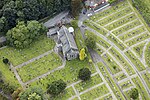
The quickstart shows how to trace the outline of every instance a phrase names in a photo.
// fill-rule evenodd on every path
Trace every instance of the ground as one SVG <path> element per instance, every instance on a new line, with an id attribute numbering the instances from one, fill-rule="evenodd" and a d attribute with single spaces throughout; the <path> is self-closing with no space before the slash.
<path id="1" fill-rule="evenodd" d="M 31 47 L 27 49 L 21 50 L 14 49 L 9 47 L 0 48 L 0 59 L 2 62 L 2 57 L 5 57 L 9 59 L 11 63 L 11 66 L 7 66 L 0 62 L 0 68 L 5 79 L 9 83 L 18 87 L 21 86 L 25 89 L 36 85 L 37 86 L 42 87 L 45 92 L 46 90 L 47 84 L 52 82 L 56 80 L 63 79 L 67 83 L 67 87 L 65 91 L 59 95 L 55 97 L 50 97 L 50 100 L 101 100 L 130 100 L 129 93 L 132 88 L 137 88 L 140 94 L 139 96 L 139 100 L 150 100 L 150 70 L 150 55 L 149 51 L 150 47 L 150 33 L 148 27 L 140 15 L 132 5 L 130 0 L 125 0 L 112 7 L 110 6 L 96 13 L 93 13 L 94 15 L 88 18 L 86 15 L 81 14 L 79 18 L 79 22 L 83 22 L 80 28 L 75 29 L 75 38 L 77 45 L 80 51 L 84 46 L 84 39 L 87 34 L 92 34 L 98 37 L 96 41 L 97 47 L 93 50 L 89 49 L 87 52 L 88 56 L 83 62 L 77 59 L 71 61 L 67 61 L 55 51 L 55 42 L 52 40 L 43 36 L 35 43 Z M 91 79 L 83 83 L 78 77 L 79 70 L 84 67 L 88 68 L 92 71 Z M 89 63 L 89 59 L 93 59 L 93 63 Z"/>

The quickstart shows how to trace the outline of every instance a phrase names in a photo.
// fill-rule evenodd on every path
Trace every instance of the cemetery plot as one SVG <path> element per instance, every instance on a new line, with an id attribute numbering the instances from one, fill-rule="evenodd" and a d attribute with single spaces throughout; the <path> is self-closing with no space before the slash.
<path id="1" fill-rule="evenodd" d="M 137 20 L 133 21 L 133 22 L 126 25 L 116 30 L 112 31 L 113 34 L 117 36 L 118 35 L 131 29 L 139 25 L 141 25 L 141 22 L 138 20 Z"/>
<path id="2" fill-rule="evenodd" d="M 150 42 L 149 42 L 146 48 L 145 55 L 145 59 L 148 66 L 149 68 L 150 66 Z"/>
<path id="3" fill-rule="evenodd" d="M 129 32 L 128 32 L 125 34 L 119 37 L 122 41 L 124 41 L 128 39 L 137 35 L 146 31 L 144 27 L 144 26 L 137 28 Z"/>
<path id="4" fill-rule="evenodd" d="M 75 85 L 76 90 L 80 92 L 82 92 L 87 89 L 94 86 L 95 85 L 96 85 L 102 82 L 102 80 L 99 74 L 95 74 L 97 75 L 91 77 L 91 79 L 86 81 L 87 82 L 81 82 Z"/>
<path id="5" fill-rule="evenodd" d="M 128 88 L 132 86 L 133 86 L 130 80 L 123 82 L 119 84 L 122 89 L 123 90 Z"/>
<path id="6" fill-rule="evenodd" d="M 70 99 L 73 100 L 79 100 L 78 97 L 74 97 L 76 98 Z"/>
<path id="7" fill-rule="evenodd" d="M 109 29 L 107 30 L 112 30 L 116 28 L 129 22 L 135 19 L 136 19 L 136 18 L 135 14 L 133 14 L 126 16 L 126 17 L 121 19 L 117 21 L 112 23 L 112 24 L 107 25 L 105 28 Z"/>
<path id="8" fill-rule="evenodd" d="M 130 76 L 131 75 L 135 74 L 134 70 L 133 69 L 129 64 L 121 55 L 118 51 L 113 48 L 111 50 L 110 48 L 110 53 L 114 56 L 123 67 L 127 72 Z"/>
<path id="9" fill-rule="evenodd" d="M 58 55 L 52 52 L 52 53 L 46 56 L 31 63 L 29 63 L 29 64 L 17 69 L 18 73 L 20 76 L 23 82 L 25 82 L 34 78 L 43 74 L 56 68 L 62 65 L 62 62 Z"/>
<path id="10" fill-rule="evenodd" d="M 107 35 L 105 34 L 109 33 L 98 25 L 94 23 L 91 21 L 86 20 L 84 23 L 85 25 L 93 29 L 103 35 Z"/>
<path id="11" fill-rule="evenodd" d="M 109 95 L 104 97 L 98 100 L 113 100 L 113 98 L 111 94 L 109 94 Z"/>
<path id="12" fill-rule="evenodd" d="M 124 100 L 124 98 L 116 84 L 115 84 L 113 79 L 111 77 L 106 68 L 106 66 L 104 66 L 101 62 L 97 64 L 99 65 L 98 66 L 101 72 L 105 78 L 107 82 L 111 88 L 114 94 L 116 95 L 117 99 L 121 100 L 119 99 L 123 100 L 122 99 Z"/>
<path id="13" fill-rule="evenodd" d="M 123 9 L 128 6 L 128 4 L 126 0 L 125 2 L 121 2 L 116 5 L 111 7 L 111 8 L 107 10 L 103 10 L 105 11 L 99 13 L 95 15 L 90 18 L 91 20 L 96 21 L 100 19 L 113 13 L 114 12 L 119 11 Z"/>
<path id="14" fill-rule="evenodd" d="M 142 98 L 142 100 L 148 100 L 149 98 L 148 94 L 143 85 L 139 79 L 138 77 L 134 78 L 132 80 L 136 86 L 136 88 L 137 88 L 139 93 L 141 94 Z"/>
<path id="15" fill-rule="evenodd" d="M 2 77 L 5 81 L 7 83 L 12 86 L 19 87 L 20 85 L 18 81 L 15 76 L 15 75 L 10 69 L 9 65 L 5 65 L 2 61 L 4 59 L 0 58 L 0 72 L 2 73 Z M 1 51 L 1 50 L 0 49 L 0 51 Z"/>
<path id="16" fill-rule="evenodd" d="M 135 57 L 135 55 L 130 51 L 128 51 L 124 53 L 127 55 L 127 56 L 135 66 L 139 71 L 145 70 L 145 67 L 144 66 L 139 59 Z"/>
<path id="17" fill-rule="evenodd" d="M 142 74 L 142 76 L 144 79 L 150 90 L 150 73 L 146 72 L 147 73 Z"/>
<path id="18" fill-rule="evenodd" d="M 26 48 L 22 50 L 11 48 L 13 47 L 8 47 L 1 50 L 0 51 L 0 58 L 4 57 L 9 59 L 11 63 L 15 66 L 20 64 L 33 58 L 34 57 L 40 56 L 39 55 L 44 53 L 52 49 L 53 48 L 55 44 L 54 41 L 46 37 L 42 36 L 39 38 L 40 39 L 36 41 L 32 44 L 31 44 L 29 48 Z"/>
<path id="19" fill-rule="evenodd" d="M 54 97 L 50 97 L 50 100 L 66 100 L 75 95 L 75 93 L 72 87 L 68 87 L 70 88 L 64 89 L 66 90 L 62 93 Z"/>
<path id="20" fill-rule="evenodd" d="M 90 31 L 86 30 L 85 33 L 85 35 L 92 34 L 96 36 L 97 40 L 96 38 L 96 42 L 105 48 L 109 48 L 110 46 L 110 44 L 100 37 L 95 35 L 94 33 Z"/>
<path id="21" fill-rule="evenodd" d="M 121 71 L 121 69 L 117 63 L 107 54 L 106 53 L 104 58 L 103 56 L 103 58 L 107 64 L 113 75 L 114 74 L 115 74 Z"/>
<path id="22" fill-rule="evenodd" d="M 146 39 L 150 38 L 150 36 L 147 32 L 143 34 L 125 43 L 129 46 L 131 46 Z"/>
<path id="23" fill-rule="evenodd" d="M 93 100 L 108 93 L 109 93 L 109 91 L 106 86 L 105 84 L 99 86 L 98 87 L 91 90 L 81 95 L 80 96 L 82 100 Z"/>
<path id="24" fill-rule="evenodd" d="M 62 79 L 63 80 L 67 83 L 67 85 L 71 84 L 79 80 L 78 78 L 78 74 L 79 70 L 85 67 L 89 68 L 92 73 L 95 73 L 96 71 L 93 65 L 94 64 L 89 64 L 88 60 L 81 61 L 77 59 L 74 60 L 65 62 L 67 63 L 66 64 L 65 68 L 64 68 L 60 70 L 58 70 L 48 75 L 44 78 L 42 78 L 31 83 L 26 87 L 30 86 L 34 86 L 36 85 L 43 88 L 43 90 L 47 91 L 46 90 L 47 84 L 48 84 L 56 80 Z"/>
<path id="25" fill-rule="evenodd" d="M 145 47 L 145 43 L 146 42 L 142 43 L 132 48 L 135 52 L 137 56 L 140 56 L 138 57 L 142 58 L 143 51 L 144 45 Z"/>
<path id="26" fill-rule="evenodd" d="M 115 77 L 117 81 L 123 80 L 124 79 L 128 77 L 123 73 L 120 74 L 116 76 Z"/>
<path id="27" fill-rule="evenodd" d="M 107 24 L 113 21 L 118 19 L 119 18 L 123 17 L 123 16 L 132 12 L 132 9 L 129 7 L 122 10 L 123 11 L 117 12 L 117 13 L 112 15 L 109 17 L 105 18 L 102 20 L 98 21 L 98 24 L 102 25 L 102 26 Z"/>
<path id="28" fill-rule="evenodd" d="M 115 43 L 115 44 L 119 49 L 123 50 L 127 47 L 116 38 L 112 35 L 109 35 L 108 38 L 110 40 L 114 43 Z"/>
<path id="29" fill-rule="evenodd" d="M 96 44 L 96 48 L 95 51 L 100 55 L 105 51 L 97 45 Z"/>

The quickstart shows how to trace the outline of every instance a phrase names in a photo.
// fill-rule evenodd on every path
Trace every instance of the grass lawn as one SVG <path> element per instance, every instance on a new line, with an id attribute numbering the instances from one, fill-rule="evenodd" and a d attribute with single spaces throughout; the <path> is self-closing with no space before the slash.
<path id="1" fill-rule="evenodd" d="M 144 79 L 150 90 L 150 73 L 146 72 L 147 73 L 142 74 L 142 76 Z"/>
<path id="2" fill-rule="evenodd" d="M 103 35 L 106 35 L 108 32 L 98 25 L 89 20 L 86 20 L 84 23 L 85 25 L 93 29 Z"/>
<path id="3" fill-rule="evenodd" d="M 143 50 L 145 43 L 146 42 L 142 43 L 132 48 L 139 57 L 142 58 Z"/>
<path id="4" fill-rule="evenodd" d="M 85 82 L 81 82 L 75 85 L 76 91 L 77 89 L 80 93 L 81 92 L 87 89 L 92 87 L 93 86 L 98 84 L 102 82 L 102 80 L 99 74 L 95 74 L 97 75 L 91 77 L 91 79 Z"/>
<path id="5" fill-rule="evenodd" d="M 66 85 L 72 84 L 72 83 L 77 81 L 79 80 L 78 77 L 78 73 L 80 69 L 86 67 L 90 69 L 92 73 L 95 73 L 96 71 L 93 65 L 94 64 L 90 64 L 89 65 L 88 60 L 81 61 L 78 59 L 74 59 L 76 60 L 68 61 L 67 62 L 65 68 L 62 69 L 54 72 L 42 79 L 40 79 L 36 81 L 35 81 L 28 86 L 32 86 L 36 85 L 43 88 L 43 90 L 47 91 L 46 90 L 47 84 L 48 84 L 56 80 L 62 79 L 63 80 L 68 84 Z"/>
<path id="6" fill-rule="evenodd" d="M 126 15 L 127 14 L 131 13 L 132 11 L 133 10 L 129 7 L 127 8 L 126 8 L 123 10 L 119 12 L 114 12 L 117 14 L 114 14 L 109 17 L 105 18 L 102 20 L 101 20 L 97 22 L 101 25 L 105 25 L 115 20 L 117 20 L 117 19 L 122 17 Z"/>
<path id="7" fill-rule="evenodd" d="M 113 100 L 112 95 L 110 93 L 109 95 L 104 97 L 98 100 Z"/>
<path id="8" fill-rule="evenodd" d="M 123 73 L 120 74 L 116 76 L 115 77 L 117 81 L 123 80 L 123 79 L 128 77 Z"/>
<path id="9" fill-rule="evenodd" d="M 110 40 L 121 50 L 123 50 L 127 47 L 122 43 L 116 38 L 112 35 L 109 35 L 108 38 Z"/>
<path id="10" fill-rule="evenodd" d="M 17 69 L 18 73 L 20 76 L 23 82 L 25 82 L 34 78 L 45 73 L 54 69 L 62 65 L 62 62 L 59 56 L 53 52 L 52 53 L 33 62 L 28 64 L 27 65 Z"/>
<path id="11" fill-rule="evenodd" d="M 130 60 L 135 66 L 139 71 L 145 70 L 145 67 L 144 66 L 139 59 L 136 58 L 134 54 L 130 51 L 129 51 L 125 52 L 125 53 Z"/>
<path id="12" fill-rule="evenodd" d="M 143 34 L 125 43 L 129 46 L 131 46 L 146 39 L 150 38 L 150 36 L 147 32 Z"/>
<path id="13" fill-rule="evenodd" d="M 137 88 L 139 93 L 141 94 L 142 98 L 142 100 L 149 100 L 149 98 L 148 94 L 143 85 L 139 79 L 138 77 L 134 78 L 132 80 L 136 86 L 136 88 Z"/>
<path id="14" fill-rule="evenodd" d="M 118 100 L 120 99 L 124 100 L 124 98 L 119 89 L 112 78 L 110 76 L 110 74 L 109 74 L 107 69 L 105 65 L 104 67 L 104 64 L 100 62 L 100 63 L 97 64 L 101 72 L 105 78 L 110 87 L 116 96 Z M 118 95 L 119 95 L 119 96 L 118 97 Z"/>
<path id="15" fill-rule="evenodd" d="M 130 80 L 123 82 L 119 84 L 122 89 L 123 90 L 128 88 L 132 86 L 133 86 L 131 82 L 130 81 Z"/>
<path id="16" fill-rule="evenodd" d="M 129 64 L 121 55 L 115 48 L 113 48 L 109 50 L 110 52 L 118 61 L 123 67 L 127 72 L 130 76 L 131 75 L 135 74 L 134 70 L 133 69 Z"/>
<path id="17" fill-rule="evenodd" d="M 135 15 L 136 14 L 131 14 L 127 16 L 126 17 L 121 19 L 117 21 L 112 23 L 113 24 L 110 24 L 104 28 L 107 28 L 108 30 L 112 30 L 116 28 L 129 22 L 137 18 Z"/>
<path id="18" fill-rule="evenodd" d="M 119 37 L 122 41 L 124 41 L 133 37 L 139 34 L 144 32 L 145 31 L 146 31 L 145 27 L 143 26 L 140 27 L 135 29 L 129 32 L 128 32 L 125 34 Z"/>
<path id="19" fill-rule="evenodd" d="M 149 68 L 150 66 L 150 42 L 149 42 L 146 48 L 145 55 L 146 64 L 147 64 Z"/>
<path id="20" fill-rule="evenodd" d="M 119 65 L 107 54 L 105 54 L 105 57 L 103 56 L 102 55 L 103 61 L 104 59 L 107 64 L 109 68 L 113 75 L 114 74 L 115 74 L 121 71 L 122 71 Z"/>
<path id="21" fill-rule="evenodd" d="M 91 20 L 96 21 L 100 19 L 113 13 L 116 11 L 122 10 L 123 9 L 128 6 L 128 4 L 125 0 L 125 2 L 121 2 L 114 6 L 113 6 L 109 9 L 103 11 L 94 15 L 95 16 L 90 17 Z"/>
<path id="22" fill-rule="evenodd" d="M 106 41 L 100 37 L 96 35 L 92 32 L 88 30 L 86 30 L 85 33 L 85 35 L 90 35 L 91 34 L 95 36 L 96 38 L 96 42 L 105 48 L 109 48 L 110 46 L 110 44 Z"/>
<path id="23" fill-rule="evenodd" d="M 141 22 L 138 20 L 133 21 L 135 22 L 130 23 L 125 26 L 122 27 L 118 29 L 113 31 L 112 33 L 117 36 L 118 35 L 131 29 L 139 25 L 141 25 Z"/>
<path id="24" fill-rule="evenodd" d="M 72 87 L 68 87 L 70 88 L 65 89 L 65 91 L 57 96 L 56 97 L 52 97 L 48 100 L 66 100 L 75 95 L 75 93 Z"/>
<path id="25" fill-rule="evenodd" d="M 0 57 L 2 60 L 2 57 L 8 58 L 14 66 L 16 66 L 24 62 L 29 60 L 34 57 L 39 56 L 39 55 L 44 53 L 50 50 L 54 47 L 55 44 L 53 40 L 50 39 L 45 36 L 42 36 L 39 38 L 40 39 L 31 44 L 31 46 L 22 50 L 11 48 L 13 47 L 8 47 L 1 50 L 0 51 Z"/>
<path id="26" fill-rule="evenodd" d="M 109 91 L 104 83 L 103 85 L 99 86 L 96 88 L 92 89 L 92 90 L 85 93 L 80 96 L 82 100 L 93 100 L 99 97 L 104 95 L 105 94 L 109 93 Z"/>

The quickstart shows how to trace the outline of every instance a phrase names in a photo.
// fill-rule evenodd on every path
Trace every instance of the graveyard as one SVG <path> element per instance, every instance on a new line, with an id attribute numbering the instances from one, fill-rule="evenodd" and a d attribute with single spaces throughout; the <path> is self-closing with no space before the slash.
<path id="1" fill-rule="evenodd" d="M 44 92 L 47 96 L 49 100 L 132 100 L 130 97 L 130 91 L 134 88 L 138 88 L 139 96 L 137 100 L 150 100 L 150 33 L 148 27 L 144 24 L 146 24 L 133 6 L 131 0 L 123 0 L 118 3 L 112 6 L 110 6 L 100 11 L 95 13 L 91 16 L 85 19 L 81 27 L 75 29 L 74 34 L 75 34 L 74 38 L 79 51 L 83 48 L 86 48 L 86 52 L 87 56 L 83 61 L 78 58 L 69 61 L 56 51 L 56 42 L 51 38 L 49 38 L 44 35 L 40 36 L 37 41 L 31 44 L 29 48 L 21 49 L 16 49 L 12 47 L 6 46 L 0 48 L 0 68 L 5 81 L 16 88 L 21 87 L 25 90 L 32 87 L 36 86 L 42 88 Z M 63 92 L 56 96 L 52 96 L 47 94 L 47 84 L 51 83 L 60 79 L 62 79 L 67 85 L 66 89 Z M 84 36 L 87 37 L 88 35 L 92 35 L 96 37 L 96 48 L 92 51 L 96 51 L 96 53 L 91 52 L 85 45 Z M 88 81 L 83 81 L 77 76 L 81 68 L 88 68 L 91 72 L 91 77 Z M 10 65 L 7 65 L 2 62 L 3 57 L 8 58 L 10 62 Z M 81 29 L 85 30 L 82 33 Z M 93 60 L 96 59 L 96 61 Z"/>

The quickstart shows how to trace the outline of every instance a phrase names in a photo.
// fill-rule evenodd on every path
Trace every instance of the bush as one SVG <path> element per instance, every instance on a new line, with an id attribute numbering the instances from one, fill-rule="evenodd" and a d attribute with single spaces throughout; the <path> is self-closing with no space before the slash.
<path id="1" fill-rule="evenodd" d="M 8 64 L 9 62 L 10 61 L 6 58 L 3 58 L 3 62 L 4 64 Z"/>
<path id="2" fill-rule="evenodd" d="M 86 40 L 85 38 L 85 42 L 86 46 L 92 49 L 96 48 L 96 38 L 97 40 L 96 36 L 92 35 L 89 35 L 88 33 Z"/>
<path id="3" fill-rule="evenodd" d="M 139 96 L 138 89 L 134 88 L 130 91 L 130 97 L 133 99 L 137 99 Z"/>
<path id="4" fill-rule="evenodd" d="M 85 81 L 90 79 L 91 75 L 91 71 L 87 68 L 83 68 L 81 69 L 80 69 L 78 77 L 82 80 Z"/>

